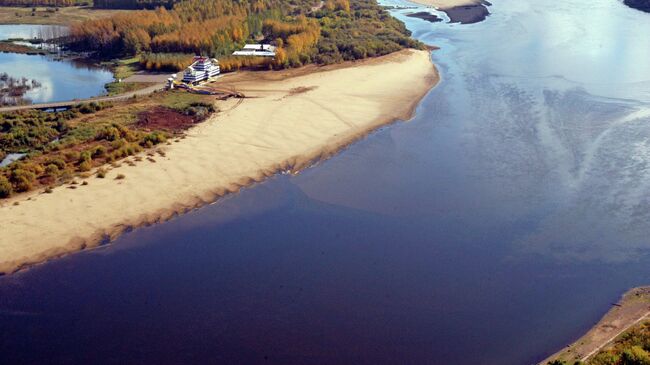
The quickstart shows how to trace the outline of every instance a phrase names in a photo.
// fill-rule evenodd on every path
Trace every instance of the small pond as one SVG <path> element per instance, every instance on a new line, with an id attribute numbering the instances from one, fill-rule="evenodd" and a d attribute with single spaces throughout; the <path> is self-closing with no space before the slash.
<path id="1" fill-rule="evenodd" d="M 51 102 L 88 98 L 99 95 L 105 92 L 104 85 L 113 81 L 113 74 L 107 69 L 84 62 L 63 58 L 57 55 L 30 55 L 10 53 L 0 53 L 0 74 L 5 73 L 10 77 L 16 80 L 27 79 L 32 86 L 31 80 L 37 82 L 23 96 L 24 101 L 36 103 Z M 59 26 L 25 25 L 0 25 L 0 40 L 16 38 L 41 38 L 48 39 L 63 35 L 67 32 L 67 28 Z"/>
<path id="2" fill-rule="evenodd" d="M 9 165 L 14 162 L 19 160 L 25 156 L 27 155 L 24 153 L 10 153 L 12 154 L 8 154 L 2 159 L 0 159 L 0 167 L 4 167 Z"/>

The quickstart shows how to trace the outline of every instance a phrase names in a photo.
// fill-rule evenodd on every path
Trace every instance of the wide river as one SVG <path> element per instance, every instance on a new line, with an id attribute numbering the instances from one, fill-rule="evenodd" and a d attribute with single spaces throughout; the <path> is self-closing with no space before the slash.
<path id="1" fill-rule="evenodd" d="M 0 279 L 0 353 L 7 363 L 178 364 L 236 363 L 245 364 L 530 364 L 561 348 L 593 325 L 628 288 L 650 282 L 650 15 L 629 9 L 616 0 L 565 0 L 561 1 L 495 0 L 487 21 L 471 25 L 434 24 L 404 16 L 413 9 L 395 11 L 420 40 L 443 47 L 432 55 L 442 74 L 442 82 L 422 102 L 413 121 L 387 126 L 333 158 L 294 176 L 283 175 L 163 224 L 135 230 L 102 248 L 67 257 Z"/>

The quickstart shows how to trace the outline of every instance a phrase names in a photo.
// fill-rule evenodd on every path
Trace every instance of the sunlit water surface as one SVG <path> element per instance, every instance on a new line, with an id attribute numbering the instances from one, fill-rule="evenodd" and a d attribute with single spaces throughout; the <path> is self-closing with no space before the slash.
<path id="1" fill-rule="evenodd" d="M 283 175 L 164 224 L 136 230 L 100 249 L 73 255 L 0 280 L 0 351 L 10 363 L 136 363 L 405 364 L 531 364 L 560 348 L 588 329 L 627 288 L 650 283 L 650 15 L 625 8 L 619 1 L 568 0 L 557 2 L 495 0 L 488 21 L 468 26 L 435 23 L 404 17 L 411 9 L 396 12 L 420 40 L 443 47 L 432 55 L 442 74 L 442 83 L 424 99 L 414 120 L 386 127 L 331 159 L 292 177 Z"/>

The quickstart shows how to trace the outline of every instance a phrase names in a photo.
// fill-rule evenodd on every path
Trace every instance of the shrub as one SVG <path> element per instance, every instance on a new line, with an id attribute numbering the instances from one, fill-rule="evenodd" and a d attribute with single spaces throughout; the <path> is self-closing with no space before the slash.
<path id="1" fill-rule="evenodd" d="M 165 134 L 161 132 L 155 131 L 144 136 L 141 143 L 142 146 L 151 147 L 158 144 L 165 142 L 167 140 Z"/>
<path id="2" fill-rule="evenodd" d="M 105 178 L 107 171 L 103 168 L 99 168 L 101 169 L 98 169 L 96 174 L 97 178 Z"/>
<path id="3" fill-rule="evenodd" d="M 100 140 L 115 141 L 120 139 L 121 138 L 121 134 L 119 129 L 114 126 L 110 126 L 101 130 L 97 133 L 95 138 L 96 140 Z"/>
<path id="4" fill-rule="evenodd" d="M 66 163 L 63 159 L 56 157 L 55 158 L 51 158 L 47 160 L 45 164 L 48 165 L 54 165 L 60 170 L 64 170 L 66 167 Z"/>
<path id="5" fill-rule="evenodd" d="M 6 198 L 12 195 L 13 189 L 11 184 L 7 179 L 5 176 L 0 175 L 0 198 Z"/>
<path id="6" fill-rule="evenodd" d="M 88 171 L 92 169 L 92 162 L 89 160 L 85 161 L 83 161 L 83 162 L 79 164 L 79 171 L 84 172 Z"/>
<path id="7" fill-rule="evenodd" d="M 105 156 L 107 151 L 106 147 L 102 146 L 98 146 L 93 150 L 92 155 L 93 158 L 101 157 Z"/>
<path id="8" fill-rule="evenodd" d="M 90 151 L 84 151 L 80 153 L 79 158 L 79 163 L 89 162 L 92 160 Z"/>
<path id="9" fill-rule="evenodd" d="M 15 190 L 19 192 L 29 191 L 32 187 L 32 185 L 36 177 L 34 173 L 30 171 L 17 168 L 17 169 L 11 171 L 10 180 Z"/>
<path id="10" fill-rule="evenodd" d="M 54 176 L 58 176 L 59 172 L 59 167 L 55 164 L 49 163 L 51 164 L 46 165 L 45 169 L 45 173 L 49 176 L 56 177 Z"/>
<path id="11" fill-rule="evenodd" d="M 123 174 L 118 174 L 115 179 L 118 180 L 120 180 L 125 179 L 125 175 Z"/>
<path id="12" fill-rule="evenodd" d="M 76 151 L 67 151 L 65 154 L 65 159 L 68 161 L 78 161 L 80 157 L 80 153 Z"/>

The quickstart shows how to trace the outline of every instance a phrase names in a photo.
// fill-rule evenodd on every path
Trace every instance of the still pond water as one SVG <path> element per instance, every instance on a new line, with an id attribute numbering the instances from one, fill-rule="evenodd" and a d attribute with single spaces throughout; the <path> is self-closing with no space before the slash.
<path id="1" fill-rule="evenodd" d="M 9 53 L 0 53 L 0 73 L 6 73 L 10 76 L 17 79 L 24 78 L 37 81 L 41 86 L 28 91 L 25 97 L 35 103 L 62 101 L 87 98 L 99 95 L 105 92 L 104 84 L 113 81 L 113 74 L 108 70 L 83 62 L 67 59 L 59 59 L 55 56 L 30 55 Z M 65 34 L 68 29 L 58 26 L 30 25 L 0 25 L 0 40 L 16 38 L 38 38 L 49 39 Z"/>
<path id="2" fill-rule="evenodd" d="M 495 0 L 488 20 L 474 25 L 431 23 L 405 16 L 410 10 L 395 11 L 420 40 L 443 47 L 432 55 L 442 74 L 442 83 L 424 99 L 414 120 L 384 128 L 335 157 L 295 176 L 279 176 L 214 204 L 153 227 L 137 229 L 108 246 L 60 259 L 0 280 L 0 352 L 9 363 L 179 364 L 185 363 L 300 364 L 531 364 L 560 348 L 588 329 L 626 289 L 650 282 L 650 15 L 628 9 L 618 1 L 568 0 L 543 4 L 532 0 Z"/>

